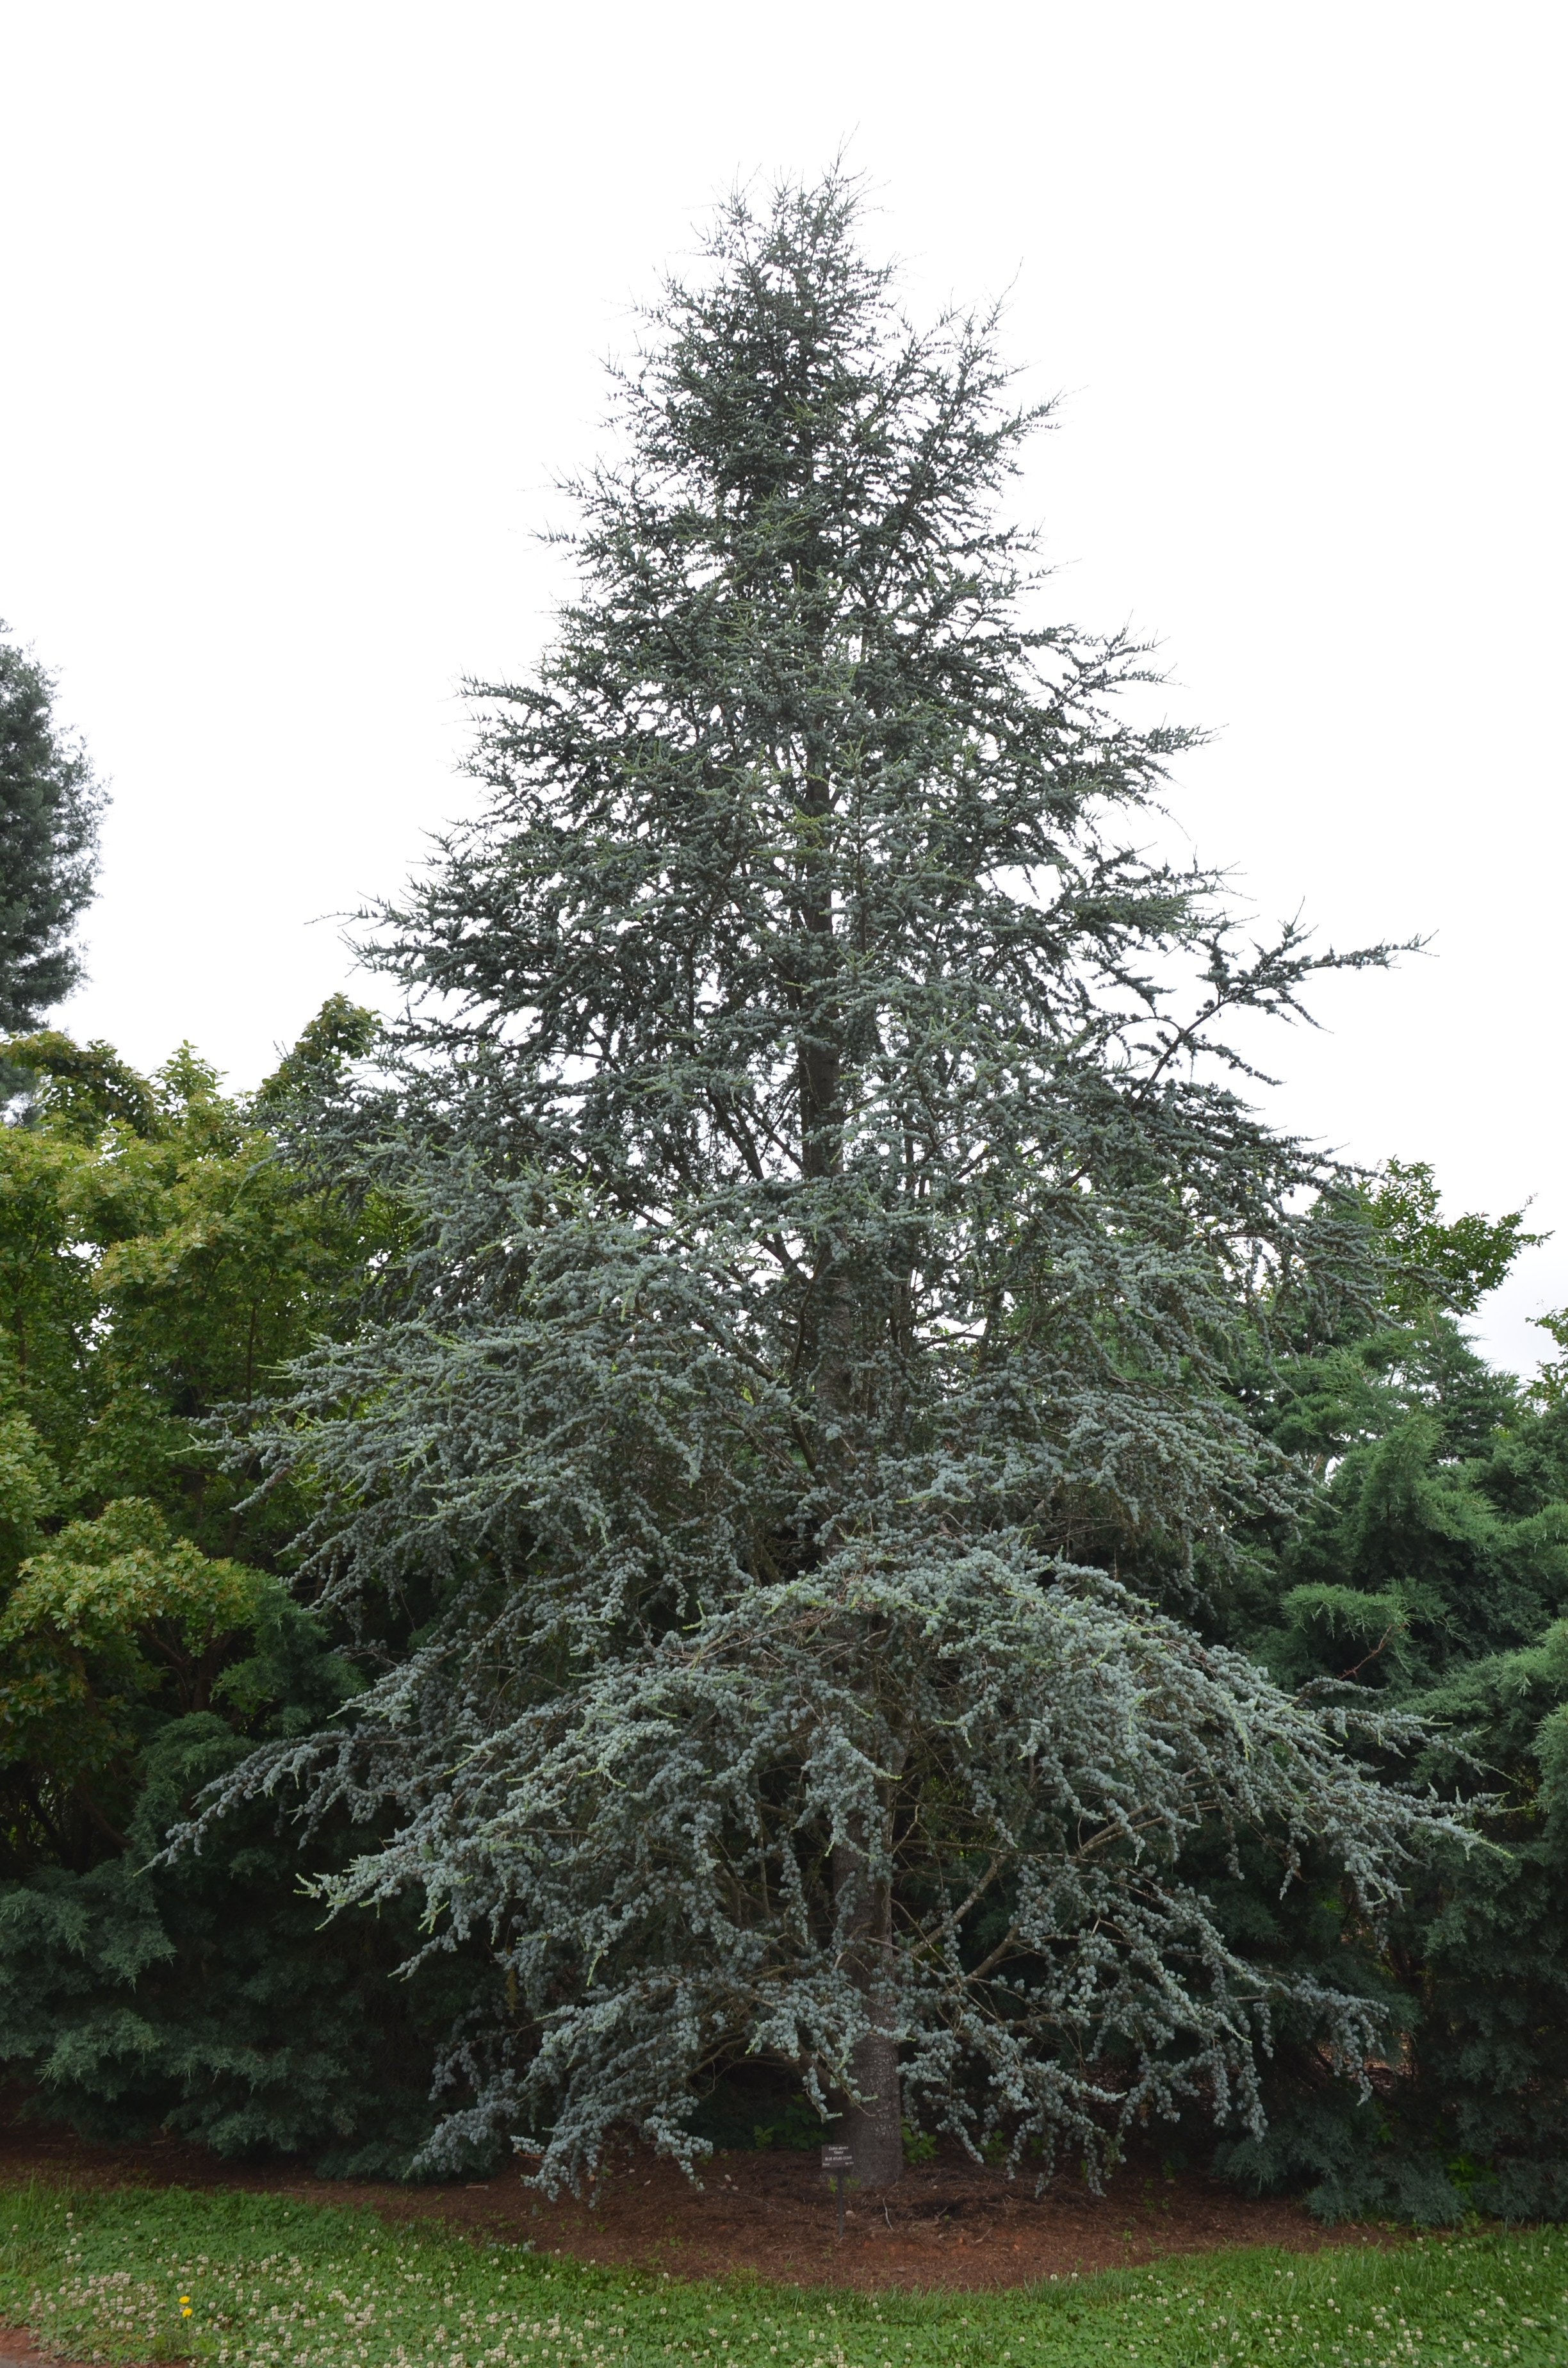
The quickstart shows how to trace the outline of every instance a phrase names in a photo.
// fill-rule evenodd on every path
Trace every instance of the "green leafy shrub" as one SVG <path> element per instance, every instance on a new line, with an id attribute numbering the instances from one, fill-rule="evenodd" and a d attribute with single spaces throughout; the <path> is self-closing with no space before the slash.
<path id="1" fill-rule="evenodd" d="M 108 1052 L 49 1033 L 10 1048 L 33 1084 L 20 1119 L 0 1129 L 0 2062 L 32 2084 L 34 2107 L 100 2137 L 137 2135 L 163 2124 L 228 2153 L 301 2149 L 344 2169 L 403 2171 L 429 2128 L 435 2048 L 473 1993 L 455 1962 L 411 1987 L 390 1976 L 416 1937 L 399 1913 L 324 1933 L 300 1879 L 364 1843 L 352 1816 L 301 1829 L 290 1785 L 214 1829 L 203 1852 L 171 1865 L 160 1856 L 168 1829 L 258 1742 L 312 1732 L 347 1713 L 363 1682 L 347 1638 L 294 1594 L 278 1556 L 304 1514 L 297 1491 L 252 1499 L 255 1474 L 222 1474 L 203 1445 L 203 1426 L 220 1402 L 253 1406 L 276 1386 L 277 1360 L 352 1305 L 380 1220 L 314 1191 L 280 1162 L 271 1139 L 187 1051 L 149 1084 Z M 346 1022 L 332 1012 L 296 1061 L 318 1078 Z"/>

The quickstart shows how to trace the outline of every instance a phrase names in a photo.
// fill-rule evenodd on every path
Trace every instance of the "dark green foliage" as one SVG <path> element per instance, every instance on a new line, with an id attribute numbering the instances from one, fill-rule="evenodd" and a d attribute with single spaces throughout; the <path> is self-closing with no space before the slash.
<path id="1" fill-rule="evenodd" d="M 70 993 L 82 975 L 81 958 L 67 940 L 94 891 L 98 822 L 103 802 L 83 749 L 65 739 L 53 716 L 53 687 L 48 674 L 12 642 L 0 623 L 0 1030 L 24 1030 Z"/>
<path id="2" fill-rule="evenodd" d="M 256 1099 L 256 1114 L 268 1118 L 300 1098 L 318 1107 L 342 1085 L 345 1064 L 365 1055 L 374 1043 L 379 1028 L 374 1014 L 340 993 L 328 997 L 288 1054 L 259 1088 Z"/>
<path id="3" fill-rule="evenodd" d="M 430 2074 L 436 2045 L 466 1994 L 438 1981 L 413 1989 L 388 1977 L 416 1938 L 410 1927 L 365 1925 L 323 1936 L 319 1913 L 300 1893 L 297 1836 L 269 1810 L 231 1821 L 199 1860 L 146 1872 L 167 1826 L 248 1747 L 228 1720 L 199 1713 L 157 1728 L 141 1756 L 142 1789 L 126 1850 L 79 1875 L 53 1869 L 0 1889 L 0 2023 L 11 2068 L 42 2082 L 41 2108 L 89 2135 L 124 2139 L 160 2126 L 207 2144 L 222 2156 L 300 2151 L 330 2174 L 402 2176 L 431 2127 Z M 299 1684 L 291 1710 L 309 1703 L 319 1716 L 333 1689 Z M 347 1833 L 316 1838 L 324 1858 L 353 1846 Z"/>
<path id="4" fill-rule="evenodd" d="M 1482 1825 L 1492 1847 L 1462 1855 L 1438 1846 L 1363 1977 L 1398 2002 L 1404 2036 L 1377 2074 L 1375 2096 L 1361 2099 L 1303 2044 L 1282 2046 L 1273 2074 L 1268 2135 L 1238 2139 L 1221 2157 L 1234 2175 L 1262 2185 L 1307 2181 L 1325 2215 L 1382 2210 L 1442 2222 L 1477 2206 L 1521 2216 L 1560 2213 L 1568 2200 L 1568 1837 L 1561 1793 L 1568 1680 L 1568 1409 L 1484 1367 L 1441 1305 L 1472 1306 L 1517 1224 L 1474 1217 L 1439 1227 L 1427 1169 L 1385 1170 L 1420 1178 L 1426 1269 L 1438 1281 L 1417 1302 L 1406 1267 L 1389 1295 L 1417 1320 L 1382 1326 L 1284 1370 L 1257 1418 L 1319 1461 L 1325 1481 L 1293 1531 L 1263 1554 L 1229 1608 L 1229 1629 L 1290 1687 L 1355 1679 L 1453 1739 L 1428 1751 L 1424 1770 L 1447 1791 L 1494 1796 Z M 1273 1945 L 1343 1963 L 1343 1937 L 1289 1909 L 1278 1916 Z"/>
<path id="5" fill-rule="evenodd" d="M 55 1121 L 58 1130 L 88 1143 L 97 1142 L 107 1126 L 119 1122 L 143 1138 L 159 1132 L 159 1110 L 153 1088 L 100 1040 L 81 1047 L 60 1030 L 41 1030 L 0 1045 L 0 1063 L 16 1076 L 26 1094 L 28 1117 L 47 1115 Z"/>

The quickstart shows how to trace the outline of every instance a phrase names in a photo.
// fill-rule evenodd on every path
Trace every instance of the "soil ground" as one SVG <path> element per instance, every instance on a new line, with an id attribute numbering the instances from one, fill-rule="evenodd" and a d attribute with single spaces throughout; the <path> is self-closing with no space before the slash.
<path id="1" fill-rule="evenodd" d="M 396 2183 L 322 2180 L 297 2167 L 230 2165 L 173 2138 L 129 2147 L 99 2146 L 16 2118 L 15 2108 L 0 2112 L 0 2178 L 88 2186 L 140 2184 L 284 2192 L 325 2204 L 364 2204 L 396 2221 L 437 2220 L 605 2265 L 634 2265 L 687 2278 L 744 2274 L 800 2284 L 966 2288 L 1010 2284 L 1250 2243 L 1299 2250 L 1389 2241 L 1386 2231 L 1363 2226 L 1326 2229 L 1291 2202 L 1250 2200 L 1199 2173 L 1165 2174 L 1156 2157 L 1129 2159 L 1098 2199 L 1075 2176 L 1058 2175 L 1037 2201 L 1033 2180 L 975 2167 L 955 2149 L 911 2169 L 892 2190 L 847 2197 L 844 2239 L 836 2237 L 834 2195 L 813 2156 L 738 2151 L 713 2157 L 697 2192 L 670 2163 L 622 2153 L 604 2179 L 597 2203 L 535 2196 L 511 2169 L 484 2182 L 407 2187 Z M 0 2349 L 19 2359 L 22 2351 L 11 2338 Z"/>

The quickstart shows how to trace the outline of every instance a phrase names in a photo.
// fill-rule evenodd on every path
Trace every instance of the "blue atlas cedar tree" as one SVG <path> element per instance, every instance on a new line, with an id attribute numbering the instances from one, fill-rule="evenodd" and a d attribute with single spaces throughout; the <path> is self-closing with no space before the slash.
<path id="1" fill-rule="evenodd" d="M 1236 1343 L 1370 1289 L 1366 1231 L 1347 1179 L 1248 1110 L 1226 1013 L 1295 1014 L 1309 973 L 1388 954 L 1313 955 L 1295 932 L 1239 952 L 1213 877 L 1146 860 L 1134 844 L 1183 733 L 1131 727 L 1118 694 L 1152 677 L 1140 648 L 1042 620 L 1033 541 L 994 513 L 1039 411 L 1015 408 L 989 317 L 911 328 L 858 241 L 854 184 L 835 176 L 722 208 L 694 283 L 669 282 L 616 397 L 622 456 L 574 485 L 581 589 L 533 683 L 479 687 L 485 810 L 376 921 L 368 957 L 405 988 L 408 1014 L 355 1087 L 295 1098 L 295 1155 L 402 1209 L 404 1230 L 353 1338 L 302 1360 L 267 1452 L 317 1493 L 305 1568 L 372 1655 L 404 1591 L 439 1609 L 332 1729 L 256 1754 L 207 1811 L 269 1792 L 376 1822 L 378 1843 L 321 1887 L 335 1907 L 419 1896 L 432 1953 L 483 1941 L 494 1962 L 437 2073 L 455 2100 L 424 2159 L 437 2168 L 499 2136 L 532 2147 L 547 2186 L 591 2174 L 617 2128 L 696 2164 L 703 2090 L 748 2057 L 785 2066 L 871 2184 L 899 2176 L 902 2121 L 1051 2161 L 1063 2143 L 1096 2168 L 1136 2121 L 1194 2114 L 1261 2127 L 1257 2057 L 1282 2005 L 1351 2066 L 1375 2046 L 1378 2008 L 1325 1975 L 1254 1961 L 1225 1938 L 1183 1861 L 1197 1839 L 1256 1839 L 1275 1886 L 1325 1852 L 1356 1917 L 1376 1923 L 1441 1812 L 1367 1771 L 1356 1740 L 1396 1756 L 1406 1727 L 1354 1692 L 1299 1702 L 1152 1600 L 1138 1573 L 1156 1572 L 1176 1606 L 1243 1520 L 1289 1512 L 1302 1482 L 1226 1395 Z"/>

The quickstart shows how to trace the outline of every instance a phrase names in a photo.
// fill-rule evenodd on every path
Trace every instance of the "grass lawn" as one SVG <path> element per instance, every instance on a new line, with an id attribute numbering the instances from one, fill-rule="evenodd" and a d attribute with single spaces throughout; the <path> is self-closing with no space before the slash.
<path id="1" fill-rule="evenodd" d="M 1383 2251 L 1360 2248 L 1301 2256 L 1255 2248 L 1188 2257 L 1146 2269 L 988 2293 L 864 2294 L 744 2283 L 684 2284 L 662 2273 L 599 2270 L 505 2244 L 249 2192 L 136 2189 L 77 2192 L 35 2184 L 0 2188 L 0 2321 L 28 2327 L 45 2348 L 74 2360 L 211 2363 L 211 2368 L 903 2368 L 1137 2363 L 1137 2368 L 1241 2368 L 1295 2361 L 1320 2368 L 1500 2368 L 1568 2362 L 1568 2230 L 1420 2239 Z"/>

